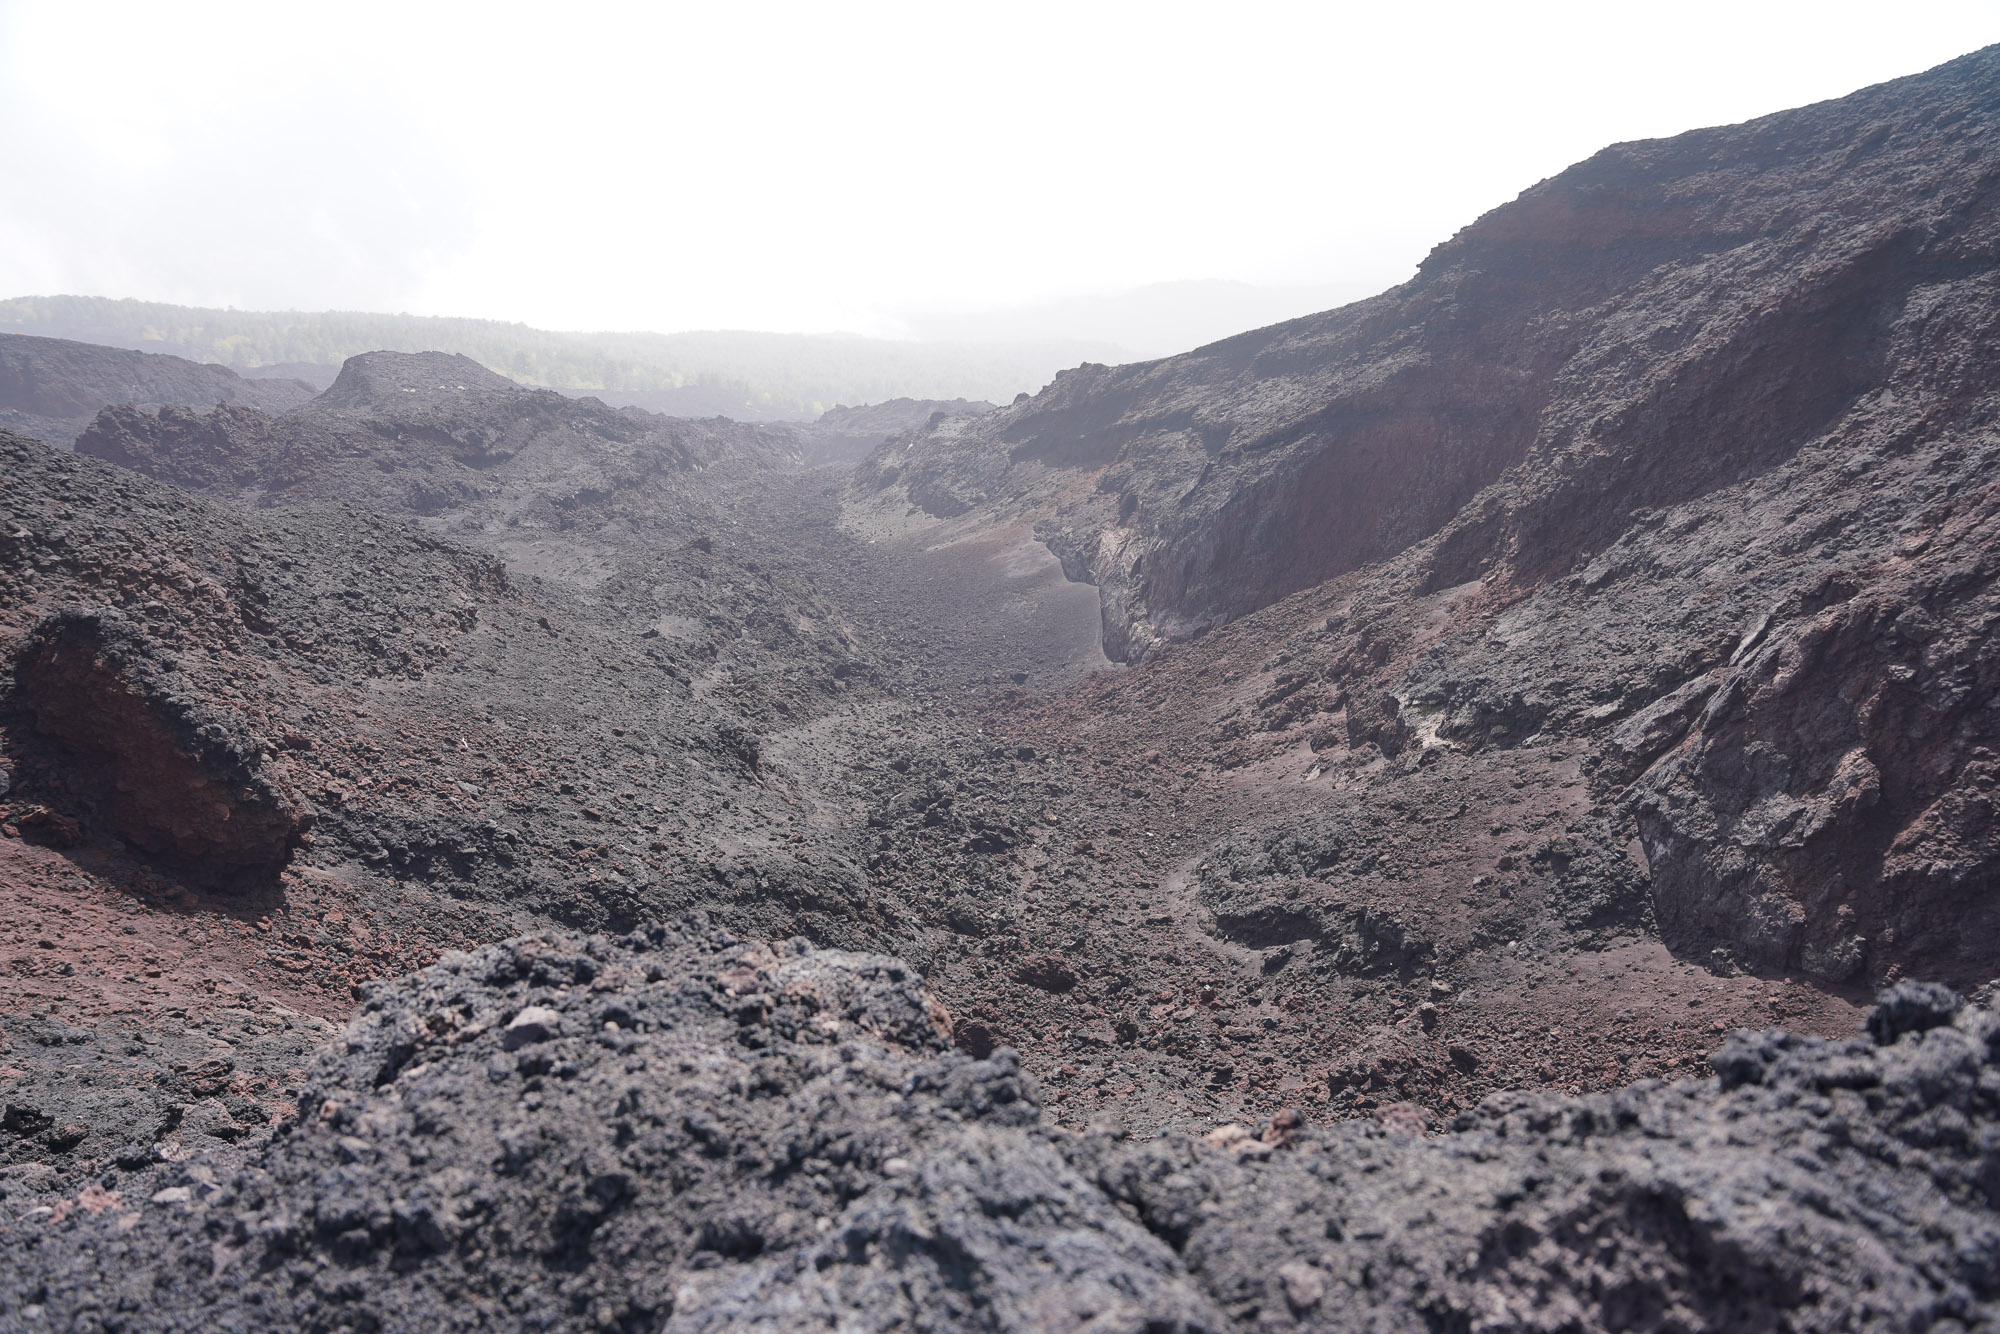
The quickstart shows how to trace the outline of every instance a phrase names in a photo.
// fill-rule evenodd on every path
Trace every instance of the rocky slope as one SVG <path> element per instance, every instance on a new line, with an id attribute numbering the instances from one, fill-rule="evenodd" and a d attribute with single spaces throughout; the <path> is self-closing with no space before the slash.
<path id="1" fill-rule="evenodd" d="M 983 418 L 945 420 L 880 449 L 857 474 L 857 504 L 971 525 L 1025 520 L 1101 598 L 1107 653 L 1136 662 L 1269 605 L 1260 691 L 1208 691 L 1223 732 L 1293 738 L 1314 776 L 1377 757 L 1393 767 L 1485 765 L 1529 785 L 1566 764 L 1588 793 L 1546 843 L 1502 848 L 1500 870 L 1534 859 L 1561 876 L 1642 877 L 1661 931 L 1679 950 L 1834 983 L 1909 970 L 1977 982 L 1995 972 L 1990 799 L 1995 733 L 1993 482 L 2000 400 L 2000 48 L 1913 78 L 1740 126 L 1609 149 L 1483 218 L 1429 256 L 1416 280 L 1377 299 L 1139 367 L 1078 369 L 1032 399 Z M 1293 865 L 1336 880 L 1359 861 L 1351 815 L 1298 834 L 1306 849 L 1271 862 L 1241 857 L 1213 897 L 1224 916 L 1295 923 L 1253 930 L 1317 938 L 1339 895 L 1279 909 Z M 1433 781 L 1394 778 L 1421 807 Z"/>
<path id="2" fill-rule="evenodd" d="M 161 1320 L 281 1324 L 764 1322 L 860 1312 L 887 1322 L 1390 1326 L 1416 1308 L 1445 1328 L 1728 1327 L 1986 1319 L 1984 1012 L 1905 991 L 1875 1047 L 1845 1043 L 1876 983 L 1991 977 L 1995 656 L 1996 51 L 1754 125 L 1611 150 L 1467 229 L 1395 294 L 1141 368 L 1083 368 L 1032 400 L 974 417 L 907 403 L 829 415 L 828 438 L 911 427 L 855 473 L 809 468 L 805 428 L 677 421 L 527 390 L 453 357 L 371 353 L 301 407 L 102 412 L 79 453 L 0 436 L 0 1205 L 1 1244 L 35 1250 L 20 1309 L 115 1325 L 83 1292 L 106 1271 L 167 1283 Z M 378 981 L 520 932 L 543 934 L 396 985 L 307 1079 L 303 1052 Z M 422 1076 L 477 1129 L 447 1148 L 395 1101 Z M 1734 1028 L 1796 1035 L 1730 1043 L 1716 1084 L 1680 1084 Z M 659 1123 L 616 1109 L 635 1080 L 664 1101 Z M 514 1162 L 495 1150 L 558 1141 L 576 1152 Z M 952 1016 L 948 1055 L 915 974 Z M 630 934 L 691 911 L 706 925 Z"/>
<path id="3" fill-rule="evenodd" d="M 730 461 L 770 467 L 852 464 L 889 437 L 938 416 L 989 411 L 992 405 L 900 399 L 872 406 L 832 409 L 815 422 L 750 424 L 719 418 L 677 418 L 515 384 L 460 355 L 377 352 L 351 358 L 327 391 L 284 414 L 223 405 L 205 413 L 174 407 L 107 406 L 77 439 L 81 451 L 186 487 L 269 505 L 339 498 L 390 512 L 435 515 L 493 501 L 509 509 L 537 502 L 574 505 L 645 487 L 650 479 Z"/>
<path id="4" fill-rule="evenodd" d="M 950 1048 L 951 1018 L 894 959 L 740 941 L 697 920 L 618 937 L 542 934 L 458 955 L 373 994 L 308 1074 L 298 1113 L 261 1152 L 109 1173 L 0 1234 L 0 1318 L 25 1327 L 119 1329 L 1052 1329 L 1217 1331 L 1240 1329 L 1835 1329 L 1987 1325 L 2000 1298 L 1990 1143 L 2000 1116 L 2000 1015 L 1937 988 L 1900 988 L 1870 1020 L 1868 1038 L 1833 1042 L 1743 1031 L 1714 1056 L 1715 1077 L 1579 1099 L 1494 1098 L 1432 1138 L 1400 1120 L 1314 1128 L 1292 1113 L 1194 1138 L 1064 1134 L 1041 1123 L 1038 1091 L 1008 1050 L 978 1059 Z"/>
<path id="5" fill-rule="evenodd" d="M 812 466 L 854 465 L 892 438 L 923 427 L 938 417 L 980 416 L 997 409 L 995 404 L 964 399 L 944 400 L 924 400 L 897 398 L 880 403 L 853 407 L 839 405 L 819 415 L 808 433 L 810 441 L 804 460 Z"/>
<path id="6" fill-rule="evenodd" d="M 989 624 L 995 601 L 838 531 L 838 477 L 734 461 L 653 474 L 646 482 L 587 499 L 517 486 L 518 510 L 473 505 L 429 520 L 448 537 L 351 505 L 229 505 L 82 455 L 0 435 L 0 817 L 0 883 L 12 897 L 0 941 L 0 1102 L 22 1109 L 17 1132 L 0 1133 L 0 1166 L 67 1183 L 128 1147 L 116 1123 L 77 1138 L 102 1096 L 77 1083 L 79 1048 L 146 1086 L 143 1143 L 160 1153 L 259 1134 L 288 1102 L 299 1062 L 263 1055 L 267 1034 L 350 1009 L 352 986 L 464 945 L 544 922 L 617 927 L 703 905 L 738 928 L 849 945 L 909 941 L 929 923 L 865 870 L 872 784 L 897 775 L 879 746 L 930 745 L 977 725 L 932 714 L 971 663 L 1011 659 L 1005 634 L 1041 635 L 1032 604 Z"/>
<path id="7" fill-rule="evenodd" d="M 0 427 L 67 446 L 104 406 L 126 404 L 158 409 L 164 405 L 204 408 L 226 403 L 278 412 L 308 400 L 318 391 L 303 381 L 283 378 L 245 379 L 223 366 L 198 364 L 182 358 L 31 335 L 11 334 L 0 338 Z"/>
<path id="8" fill-rule="evenodd" d="M 85 1121 L 62 1048 L 38 1055 L 48 1023 L 119 1050 L 132 1030 L 179 1030 L 221 1011 L 220 1048 L 137 1047 L 130 1070 L 169 1086 L 207 1059 L 230 1061 L 214 1083 L 282 1104 L 289 1065 L 243 1057 L 260 1027 L 299 1013 L 345 1015 L 352 984 L 535 921 L 627 924 L 692 905 L 741 904 L 738 921 L 853 943 L 879 916 L 841 842 L 793 843 L 812 807 L 812 767 L 763 750 L 766 732 L 873 690 L 830 608 L 798 569 L 728 552 L 729 515 L 658 557 L 650 584 L 597 597 L 507 571 L 495 557 L 351 507 L 254 511 L 219 505 L 91 458 L 0 435 L 0 654 L 8 664 L 0 736 L 0 879 L 12 896 L 4 938 L 20 951 L 0 979 L 0 1101 L 35 1112 L 0 1140 L 3 1161 L 81 1171 L 119 1145 L 47 1132 Z M 154 1125 L 160 1137 L 177 1137 L 175 1115 Z"/>
<path id="9" fill-rule="evenodd" d="M 1976 426 L 1990 410 L 1991 385 L 1980 378 L 1995 245 L 1995 52 L 1989 49 L 1917 77 L 1743 125 L 1610 148 L 1489 214 L 1434 251 L 1411 282 L 1370 301 L 1243 335 L 1158 363 L 1068 371 L 1040 394 L 984 419 L 947 421 L 879 453 L 861 477 L 936 515 L 998 503 L 1032 510 L 1072 571 L 1103 591 L 1111 656 L 1129 660 L 1452 528 L 1426 572 L 1431 589 L 1492 577 L 1534 582 L 1623 534 L 1633 508 L 1667 508 L 1757 473 L 1835 437 L 1868 437 L 1904 452 Z"/>

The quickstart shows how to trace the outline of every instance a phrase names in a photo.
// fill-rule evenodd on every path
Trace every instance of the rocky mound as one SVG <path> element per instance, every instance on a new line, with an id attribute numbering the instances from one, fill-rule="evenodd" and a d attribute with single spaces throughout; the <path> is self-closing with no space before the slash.
<path id="1" fill-rule="evenodd" d="M 972 399 L 925 400 L 898 398 L 874 404 L 858 406 L 839 405 L 821 414 L 803 433 L 809 443 L 803 460 L 810 466 L 851 465 L 859 462 L 889 439 L 924 427 L 935 417 L 979 416 L 996 410 L 997 405 Z"/>
<path id="2" fill-rule="evenodd" d="M 0 336 L 0 427 L 68 446 L 102 408 L 113 405 L 212 407 L 223 403 L 280 412 L 310 399 L 317 390 L 302 381 L 289 379 L 246 380 L 224 366 L 196 364 L 183 358 L 28 335 Z"/>
<path id="3" fill-rule="evenodd" d="M 326 393 L 282 416 L 221 408 L 209 414 L 117 408 L 104 411 L 78 440 L 78 450 L 192 488 L 225 494 L 252 492 L 269 504 L 341 499 L 388 511 L 428 515 L 497 499 L 521 501 L 524 492 L 558 504 L 585 501 L 729 458 L 768 464 L 795 461 L 799 447 L 789 428 L 675 420 L 518 385 L 459 355 L 376 352 L 350 358 Z"/>
<path id="4" fill-rule="evenodd" d="M 118 1174 L 35 1210 L 0 1234 L 0 1317 L 97 1328 L 1004 1329 L 1202 1330 L 1287 1328 L 1690 1329 L 1925 1327 L 1992 1320 L 2000 1284 L 1991 1199 L 2000 1015 L 1935 988 L 1900 988 L 1870 1020 L 1870 1038 L 1838 1042 L 1741 1032 L 1715 1057 L 1716 1079 L 1638 1086 L 1590 1099 L 1499 1098 L 1428 1138 L 1398 1120 L 1315 1129 L 1286 1113 L 1256 1135 L 1232 1125 L 1200 1139 L 1069 1135 L 1041 1125 L 1036 1091 L 1007 1050 L 980 1060 L 949 1048 L 950 1021 L 907 967 L 885 957 L 751 943 L 691 921 L 616 938 L 542 934 L 458 955 L 376 992 L 312 1068 L 296 1119 L 237 1167 L 224 1156 Z"/>

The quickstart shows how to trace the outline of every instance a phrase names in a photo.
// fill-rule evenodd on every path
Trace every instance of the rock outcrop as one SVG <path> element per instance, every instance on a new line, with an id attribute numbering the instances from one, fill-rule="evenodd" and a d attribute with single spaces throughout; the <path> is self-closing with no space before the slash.
<path id="1" fill-rule="evenodd" d="M 741 941 L 694 920 L 616 938 L 545 933 L 458 955 L 377 991 L 311 1070 L 296 1119 L 233 1170 L 227 1153 L 110 1176 L 0 1235 L 0 1320 L 110 1329 L 538 1328 L 556 1330 L 1054 1329 L 1147 1330 L 1472 1328 L 1542 1330 L 1933 1327 L 2000 1316 L 2000 1250 L 1991 1144 L 2000 1131 L 2000 1014 L 1934 987 L 1899 988 L 1853 1041 L 1738 1032 L 1713 1059 L 1716 1077 L 1587 1097 L 1497 1096 L 1435 1138 L 1398 1116 L 1319 1129 L 1286 1112 L 1264 1127 L 1140 1141 L 1050 1130 L 1011 1050 L 978 1059 L 949 1047 L 950 1021 L 907 966 L 883 957 Z"/>
<path id="2" fill-rule="evenodd" d="M 861 406 L 837 405 L 800 430 L 807 443 L 803 459 L 810 466 L 853 465 L 865 458 L 888 439 L 926 426 L 933 417 L 980 416 L 996 410 L 996 404 L 965 399 L 929 400 L 898 398 Z"/>
<path id="3" fill-rule="evenodd" d="M 1768 644 L 1746 646 L 1740 667 L 1720 674 L 1684 741 L 1648 773 L 1631 796 L 1652 865 L 1663 928 L 1682 936 L 1728 936 L 1751 958 L 1842 982 L 1887 959 L 1915 959 L 1965 975 L 1988 965 L 1987 943 L 1995 926 L 1989 890 L 2000 861 L 1995 785 L 2000 779 L 2000 648 L 1992 632 L 2000 617 L 2000 497 L 1990 490 L 1956 513 L 1935 560 L 1909 549 L 1853 597 L 1799 620 Z"/>
<path id="4" fill-rule="evenodd" d="M 286 862 L 311 824 L 311 815 L 272 761 L 271 745 L 181 677 L 169 655 L 140 628 L 111 608 L 75 608 L 46 619 L 23 640 L 15 669 L 16 689 L 40 730 L 72 751 L 91 772 L 82 779 L 107 791 L 107 818 L 120 834 L 142 849 L 218 873 L 275 870 Z"/>

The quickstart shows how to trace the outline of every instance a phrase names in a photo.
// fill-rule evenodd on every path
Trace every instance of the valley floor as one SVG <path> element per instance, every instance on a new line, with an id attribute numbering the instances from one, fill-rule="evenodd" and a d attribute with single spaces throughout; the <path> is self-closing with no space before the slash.
<path id="1" fill-rule="evenodd" d="M 925 969 L 970 1052 L 1017 1047 L 1061 1124 L 1198 1129 L 1296 1106 L 1311 1117 L 1416 1117 L 1435 1127 L 1497 1088 L 1597 1089 L 1704 1072 L 1706 1054 L 1735 1026 L 1851 1033 L 1863 998 L 1783 976 L 1757 977 L 1664 950 L 1638 899 L 1598 919 L 1579 918 L 1541 850 L 1585 810 L 1576 745 L 1556 739 L 1499 752 L 1389 757 L 1326 737 L 1320 718 L 1231 735 L 1228 721 L 1270 693 L 1288 640 L 1326 617 L 1341 588 L 1306 594 L 1127 669 L 1101 655 L 1096 590 L 1070 582 L 1029 530 L 844 509 L 833 476 L 756 477 L 724 505 L 742 518 L 730 555 L 740 566 L 816 570 L 829 609 L 869 646 L 874 685 L 773 719 L 761 737 L 757 782 L 736 796 L 696 797 L 668 769 L 635 779 L 555 727 L 534 743 L 464 731 L 498 703 L 583 716 L 611 707 L 529 673 L 499 687 L 437 669 L 414 686 L 383 681 L 342 688 L 368 766 L 348 769 L 349 805 L 391 815 L 403 803 L 474 807 L 508 786 L 498 770 L 554 772 L 579 747 L 582 770 L 613 776 L 582 814 L 652 866 L 716 870 L 707 905 L 741 927 L 782 921 L 763 871 L 732 885 L 724 868 L 839 858 L 866 878 L 872 918 L 795 900 L 791 917 L 825 942 L 897 952 Z M 304 1056 L 269 1033 L 328 1034 L 370 982 L 553 917 L 448 869 L 440 876 L 355 854 L 356 835 L 330 829 L 271 886 L 245 894 L 178 878 L 104 836 L 62 849 L 28 823 L 34 794 L 16 790 L 0 842 L 0 881 L 10 901 L 0 993 L 5 1089 L 59 1121 L 103 1116 L 98 1079 L 139 1078 L 149 1116 L 200 1105 L 160 1138 L 185 1150 L 254 1137 L 289 1112 Z M 1225 863 L 1272 832 L 1327 819 L 1344 823 L 1349 852 L 1328 867 L 1294 867 L 1292 897 L 1336 891 L 1348 914 L 1231 901 Z M 495 545 L 518 580 L 544 574 L 552 594 L 622 589 L 616 572 L 654 558 L 642 536 L 607 545 L 459 531 L 452 538 Z M 623 605 L 608 593 L 577 617 L 596 645 L 698 621 Z M 553 838 L 569 892 L 589 895 L 618 871 L 612 848 Z M 688 681 L 692 695 L 731 698 L 759 689 L 754 667 L 726 651 Z M 46 1173 L 46 1150 L 19 1139 L 10 1148 L 20 1170 Z M 117 1149 L 53 1160 L 69 1176 Z M 531 838 L 539 798 L 514 803 Z M 482 629 L 453 650 L 476 660 Z"/>

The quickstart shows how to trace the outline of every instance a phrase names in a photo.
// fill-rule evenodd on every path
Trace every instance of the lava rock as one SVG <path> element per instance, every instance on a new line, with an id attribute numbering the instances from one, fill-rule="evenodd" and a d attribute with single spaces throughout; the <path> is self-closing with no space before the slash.
<path id="1" fill-rule="evenodd" d="M 19 430 L 67 449 L 100 409 L 118 405 L 201 407 L 224 405 L 278 411 L 308 401 L 316 391 L 306 383 L 291 378 L 245 379 L 223 366 L 198 364 L 180 357 L 26 334 L 11 334 L 0 342 L 0 428 Z"/>
<path id="2" fill-rule="evenodd" d="M 296 1123 L 253 1153 L 147 1167 L 121 1183 L 120 1197 L 155 1203 L 133 1214 L 76 1202 L 0 1231 L 0 1320 L 69 1328 L 92 1312 L 128 1311 L 152 1330 L 450 1327 L 470 1310 L 488 1327 L 722 1329 L 1058 1328 L 1391 1330 L 1418 1311 L 1442 1327 L 1626 1329 L 1674 1316 L 1693 1329 L 1749 1324 L 1807 1331 L 1990 1321 L 2000 1314 L 2000 1265 L 1987 1150 L 2000 1121 L 1983 1090 L 2000 1075 L 2000 1013 L 1925 990 L 1892 994 L 1872 1041 L 1739 1033 L 1717 1067 L 1757 1076 L 1640 1085 L 1590 1098 L 1498 1093 L 1435 1136 L 1417 1108 L 1396 1103 L 1374 1120 L 1314 1128 L 1288 1110 L 1260 1136 L 1233 1124 L 1202 1138 L 1064 1134 L 1041 1125 L 1037 1093 L 1008 1049 L 980 1059 L 950 1048 L 947 1027 L 914 971 L 885 957 L 743 941 L 693 918 L 616 938 L 547 932 L 460 954 L 378 991 L 308 1074 Z M 214 1101 L 189 1110 L 208 1137 L 230 1135 L 226 1109 Z M 545 1037 L 511 1052 L 524 1015 Z"/>
<path id="3" fill-rule="evenodd" d="M 503 1049 L 510 1050 L 550 1040 L 561 1033 L 561 1014 L 545 1006 L 529 1006 L 520 1011 L 507 1025 L 503 1038 Z"/>
<path id="4" fill-rule="evenodd" d="M 165 651 L 122 614 L 109 608 L 69 608 L 44 620 L 23 640 L 15 670 L 19 692 L 41 731 L 78 753 L 89 777 L 108 790 L 110 822 L 129 840 L 148 851 L 222 870 L 272 870 L 286 863 L 313 821 L 310 813 L 267 761 L 267 746 L 228 711 L 190 689 Z"/>

